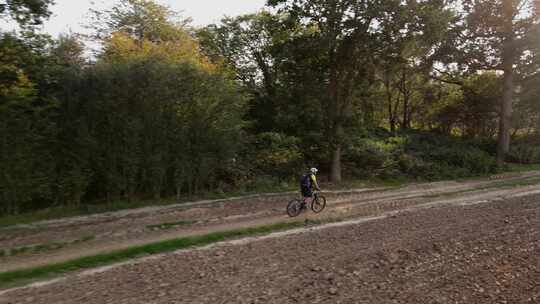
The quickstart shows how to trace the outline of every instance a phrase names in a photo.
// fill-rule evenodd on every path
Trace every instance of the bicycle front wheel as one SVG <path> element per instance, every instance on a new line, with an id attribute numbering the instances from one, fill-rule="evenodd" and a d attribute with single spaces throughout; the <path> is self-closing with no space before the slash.
<path id="1" fill-rule="evenodd" d="M 287 214 L 291 217 L 297 217 L 302 211 L 302 202 L 299 200 L 297 199 L 290 201 L 287 207 Z"/>
<path id="2" fill-rule="evenodd" d="M 319 213 L 323 211 L 325 209 L 326 205 L 326 199 L 324 196 L 320 195 L 316 195 L 313 201 L 312 200 L 311 208 L 314 213 Z"/>

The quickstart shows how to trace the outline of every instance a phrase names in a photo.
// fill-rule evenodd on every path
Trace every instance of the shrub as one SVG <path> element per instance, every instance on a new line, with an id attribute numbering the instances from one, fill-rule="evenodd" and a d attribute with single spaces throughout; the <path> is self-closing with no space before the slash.
<path id="1" fill-rule="evenodd" d="M 367 171 L 383 167 L 386 162 L 391 158 L 391 154 L 386 150 L 384 148 L 382 142 L 377 141 L 368 139 L 360 140 L 354 145 L 350 146 L 347 152 L 347 161 L 354 163 L 355 167 L 361 168 Z"/>
<path id="2" fill-rule="evenodd" d="M 430 147 L 430 149 L 427 153 L 427 157 L 437 162 L 446 164 L 450 167 L 466 169 L 462 174 L 471 175 L 493 173 L 496 169 L 496 159 L 487 153 L 473 146 L 454 146 Z"/>
<path id="3" fill-rule="evenodd" d="M 405 154 L 401 154 L 397 157 L 398 163 L 397 163 L 400 171 L 405 174 L 416 178 L 420 178 L 429 176 L 431 171 L 430 167 L 431 168 L 433 164 L 425 161 L 424 160 L 413 155 L 404 153 Z"/>
<path id="4" fill-rule="evenodd" d="M 256 176 L 263 174 L 275 177 L 280 181 L 287 181 L 296 176 L 304 170 L 303 158 L 303 154 L 299 146 L 299 138 L 288 136 L 278 133 L 269 132 L 257 135 L 252 146 L 254 147 L 254 153 L 252 154 L 255 173 Z"/>
<path id="5" fill-rule="evenodd" d="M 508 160 L 512 162 L 523 164 L 540 164 L 540 147 L 538 146 L 528 144 L 524 143 L 520 143 L 512 146 L 508 155 Z"/>
<path id="6" fill-rule="evenodd" d="M 436 180 L 450 178 L 456 178 L 493 173 L 497 170 L 496 161 L 494 157 L 480 148 L 478 144 L 471 141 L 467 142 L 458 138 L 423 132 L 409 132 L 396 136 L 362 139 L 357 141 L 346 150 L 346 160 L 352 164 L 347 167 L 352 175 L 358 177 L 366 177 L 375 175 L 385 177 L 408 176 L 420 180 Z"/>

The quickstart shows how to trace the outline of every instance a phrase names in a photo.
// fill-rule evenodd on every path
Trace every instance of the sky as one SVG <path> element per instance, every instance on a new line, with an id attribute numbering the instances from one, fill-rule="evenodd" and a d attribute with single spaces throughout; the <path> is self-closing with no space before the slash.
<path id="1" fill-rule="evenodd" d="M 193 21 L 192 25 L 196 26 L 200 26 L 218 22 L 224 15 L 231 16 L 255 12 L 262 9 L 267 0 L 156 0 L 158 3 L 168 5 L 175 11 L 181 12 L 181 15 L 185 17 L 191 17 Z M 56 4 L 50 8 L 54 15 L 44 24 L 43 30 L 55 36 L 61 33 L 65 33 L 70 31 L 77 32 L 84 32 L 83 23 L 88 20 L 87 15 L 90 8 L 108 7 L 112 1 L 94 0 L 55 0 Z M 14 29 L 13 25 L 8 25 L 0 23 L 1 29 Z"/>

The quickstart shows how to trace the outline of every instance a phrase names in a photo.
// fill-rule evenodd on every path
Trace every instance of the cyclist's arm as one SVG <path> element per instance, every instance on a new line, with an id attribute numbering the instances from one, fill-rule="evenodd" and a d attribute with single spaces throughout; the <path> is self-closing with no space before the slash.
<path id="1" fill-rule="evenodd" d="M 321 191 L 321 188 L 319 186 L 315 175 L 312 175 L 312 183 L 317 191 Z"/>

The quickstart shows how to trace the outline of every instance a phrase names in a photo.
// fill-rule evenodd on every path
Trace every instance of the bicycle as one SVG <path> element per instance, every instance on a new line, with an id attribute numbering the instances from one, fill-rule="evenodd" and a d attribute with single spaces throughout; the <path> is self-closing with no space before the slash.
<path id="1" fill-rule="evenodd" d="M 287 214 L 291 217 L 296 217 L 302 213 L 303 211 L 307 210 L 307 204 L 304 199 L 295 199 L 290 201 L 287 207 Z M 310 208 L 313 212 L 317 214 L 322 212 L 326 206 L 326 198 L 318 193 L 314 193 Z"/>

